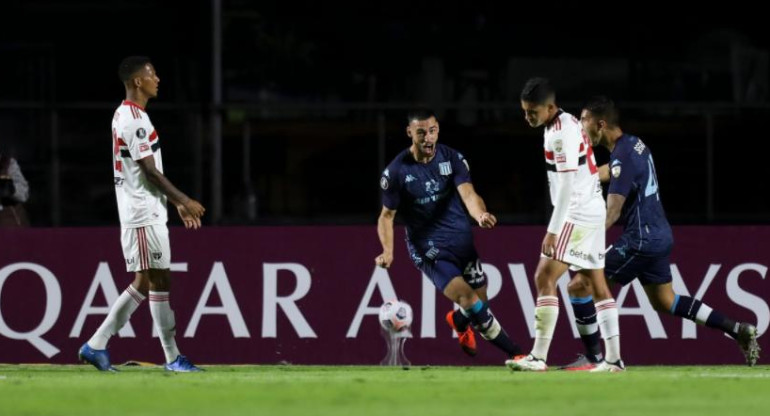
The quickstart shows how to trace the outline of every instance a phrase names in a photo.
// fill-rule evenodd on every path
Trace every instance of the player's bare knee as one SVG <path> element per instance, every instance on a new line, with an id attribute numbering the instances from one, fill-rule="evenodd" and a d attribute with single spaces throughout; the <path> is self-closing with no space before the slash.
<path id="1" fill-rule="evenodd" d="M 488 301 L 487 291 L 487 287 L 486 285 L 480 288 L 474 289 L 474 291 L 478 297 L 480 299 L 484 302 Z"/>
<path id="2" fill-rule="evenodd" d="M 649 299 L 654 310 L 658 312 L 664 312 L 669 313 L 673 302 L 668 302 L 664 299 L 656 298 L 657 297 L 652 297 Z"/>
<path id="3" fill-rule="evenodd" d="M 589 282 L 577 275 L 568 284 L 568 292 L 570 296 L 577 297 L 584 297 L 591 296 L 592 294 L 591 286 Z"/>
<path id="4" fill-rule="evenodd" d="M 144 296 L 147 296 L 150 288 L 150 284 L 149 275 L 148 271 L 139 271 L 141 272 L 136 272 L 134 281 L 130 284 L 133 288 Z"/>
<path id="5" fill-rule="evenodd" d="M 478 299 L 475 293 L 471 291 L 470 293 L 458 295 L 455 301 L 460 307 L 467 310 L 471 308 L 475 303 Z"/>
<path id="6" fill-rule="evenodd" d="M 155 291 L 166 292 L 170 290 L 170 276 L 167 270 L 150 269 L 148 274 L 150 290 Z"/>

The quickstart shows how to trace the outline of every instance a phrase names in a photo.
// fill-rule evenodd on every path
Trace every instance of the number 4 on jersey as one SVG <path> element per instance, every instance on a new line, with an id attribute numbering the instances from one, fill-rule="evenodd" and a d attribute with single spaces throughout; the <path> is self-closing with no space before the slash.
<path id="1" fill-rule="evenodd" d="M 658 184 L 654 164 L 651 154 L 648 159 L 648 166 L 649 170 L 648 175 L 648 182 L 645 191 L 645 197 L 655 194 L 659 201 Z"/>

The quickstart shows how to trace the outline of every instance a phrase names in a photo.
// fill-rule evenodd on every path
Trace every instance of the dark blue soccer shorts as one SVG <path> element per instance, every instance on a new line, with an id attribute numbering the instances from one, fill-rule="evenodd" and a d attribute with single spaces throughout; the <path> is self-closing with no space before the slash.
<path id="1" fill-rule="evenodd" d="M 630 243 L 622 240 L 615 243 L 610 251 L 606 254 L 605 263 L 605 275 L 609 281 L 623 286 L 638 278 L 642 285 L 661 284 L 670 283 L 672 279 L 670 268 L 670 256 L 673 244 L 667 244 L 655 251 L 640 251 L 633 247 L 638 247 L 638 243 Z"/>
<path id="2" fill-rule="evenodd" d="M 407 241 L 407 246 L 412 260 L 417 268 L 430 278 L 436 288 L 442 293 L 451 280 L 460 275 L 471 288 L 476 289 L 486 286 L 487 280 L 481 266 L 481 262 L 471 239 L 470 241 L 466 241 L 447 244 L 435 244 Z"/>

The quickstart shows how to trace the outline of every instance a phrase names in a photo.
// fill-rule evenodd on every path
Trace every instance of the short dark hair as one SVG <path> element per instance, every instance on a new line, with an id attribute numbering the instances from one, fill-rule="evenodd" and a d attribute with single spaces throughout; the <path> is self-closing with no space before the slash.
<path id="1" fill-rule="evenodd" d="M 151 63 L 149 57 L 143 56 L 129 56 L 122 60 L 119 66 L 118 74 L 121 81 L 125 83 L 131 80 L 133 75 L 138 71 L 142 69 L 145 65 Z"/>
<path id="2" fill-rule="evenodd" d="M 425 108 L 419 108 L 411 110 L 407 113 L 407 124 L 410 124 L 414 120 L 426 120 L 432 117 L 438 120 L 437 116 L 433 110 Z"/>
<path id="3" fill-rule="evenodd" d="M 539 104 L 543 104 L 550 99 L 555 99 L 555 90 L 548 79 L 540 77 L 533 77 L 526 82 L 521 92 L 520 99 L 523 101 Z"/>
<path id="4" fill-rule="evenodd" d="M 587 101 L 583 107 L 583 109 L 587 110 L 596 118 L 604 120 L 609 126 L 619 126 L 620 116 L 619 111 L 612 100 L 605 96 L 594 96 Z"/>

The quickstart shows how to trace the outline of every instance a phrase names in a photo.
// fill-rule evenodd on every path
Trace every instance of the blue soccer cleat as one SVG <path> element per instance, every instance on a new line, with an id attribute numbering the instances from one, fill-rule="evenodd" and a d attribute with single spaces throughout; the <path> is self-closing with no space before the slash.
<path id="1" fill-rule="evenodd" d="M 117 372 L 118 370 L 111 365 L 109 353 L 106 349 L 102 350 L 96 350 L 92 348 L 86 343 L 84 343 L 79 350 L 78 357 L 80 361 L 91 364 L 99 370 L 102 371 L 110 371 Z"/>
<path id="2" fill-rule="evenodd" d="M 167 371 L 180 372 L 199 372 L 204 370 L 199 368 L 190 362 L 188 358 L 183 355 L 179 355 L 173 362 L 165 364 L 165 368 Z"/>

